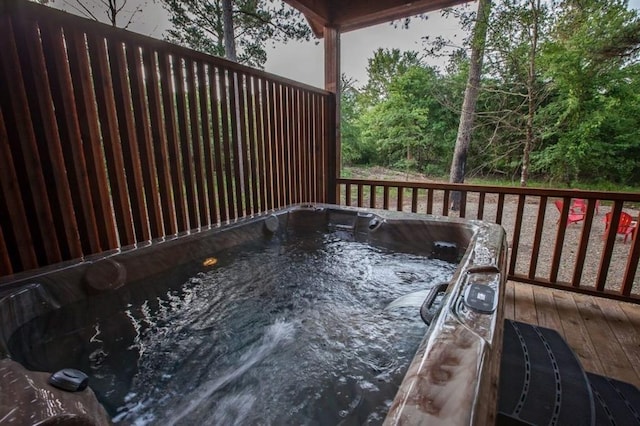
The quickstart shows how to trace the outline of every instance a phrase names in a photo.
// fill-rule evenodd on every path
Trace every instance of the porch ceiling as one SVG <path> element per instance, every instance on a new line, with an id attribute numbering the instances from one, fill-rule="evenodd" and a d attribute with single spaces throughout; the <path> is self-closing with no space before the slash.
<path id="1" fill-rule="evenodd" d="M 331 27 L 343 32 L 354 30 L 414 15 L 457 5 L 468 2 L 467 0 L 350 0 L 283 0 L 288 4 L 302 12 L 306 17 L 317 38 L 323 38 L 323 27 Z"/>

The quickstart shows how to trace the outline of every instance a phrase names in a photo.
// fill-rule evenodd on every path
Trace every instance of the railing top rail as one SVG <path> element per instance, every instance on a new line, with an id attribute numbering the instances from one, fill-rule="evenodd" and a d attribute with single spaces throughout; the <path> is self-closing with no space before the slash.
<path id="1" fill-rule="evenodd" d="M 41 19 L 47 23 L 57 23 L 71 25 L 76 29 L 110 39 L 163 51 L 175 55 L 238 71 L 251 76 L 267 79 L 279 83 L 322 95 L 330 95 L 328 91 L 273 74 L 230 61 L 222 58 L 199 52 L 162 40 L 155 39 L 147 36 L 88 19 L 49 7 L 40 5 L 26 0 L 0 0 L 0 16 L 8 14 L 15 16 L 23 16 L 28 19 Z"/>
<path id="2" fill-rule="evenodd" d="M 574 189 L 554 189 L 540 188 L 476 185 L 449 183 L 427 182 L 397 181 L 356 179 L 349 179 L 341 178 L 336 181 L 340 184 L 365 185 L 372 185 L 384 187 L 397 187 L 430 189 L 459 191 L 493 193 L 509 195 L 528 195 L 532 196 L 563 197 L 604 200 L 636 202 L 640 202 L 640 193 L 632 192 L 615 192 L 597 191 Z"/>

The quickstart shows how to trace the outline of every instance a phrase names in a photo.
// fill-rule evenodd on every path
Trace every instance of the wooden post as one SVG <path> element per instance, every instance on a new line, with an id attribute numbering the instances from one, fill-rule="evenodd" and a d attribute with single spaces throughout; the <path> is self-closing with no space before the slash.
<path id="1" fill-rule="evenodd" d="M 336 180 L 341 170 L 340 145 L 340 80 L 341 76 L 340 65 L 340 31 L 336 28 L 324 27 L 325 51 L 325 89 L 332 93 L 328 107 L 327 116 L 327 124 L 328 128 L 327 137 L 327 147 L 326 152 L 327 158 L 326 179 L 326 202 L 333 204 L 337 203 Z"/>

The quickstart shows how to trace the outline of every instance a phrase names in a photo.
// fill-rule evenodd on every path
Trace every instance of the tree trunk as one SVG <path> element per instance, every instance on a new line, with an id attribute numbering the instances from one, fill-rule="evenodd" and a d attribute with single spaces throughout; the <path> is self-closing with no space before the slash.
<path id="1" fill-rule="evenodd" d="M 233 11 L 232 0 L 222 0 L 223 18 L 224 35 L 225 53 L 225 57 L 230 60 L 236 62 L 238 61 L 236 51 L 234 30 L 233 15 Z"/>
<path id="2" fill-rule="evenodd" d="M 523 188 L 527 186 L 530 162 L 530 154 L 534 144 L 534 140 L 533 123 L 536 110 L 535 94 L 536 68 L 536 59 L 538 36 L 540 0 L 531 0 L 530 3 L 532 10 L 532 15 L 533 19 L 531 31 L 531 48 L 529 56 L 529 65 L 527 83 L 528 105 L 528 113 L 526 127 L 526 138 L 523 150 L 520 184 Z"/>
<path id="3" fill-rule="evenodd" d="M 470 64 L 468 79 L 466 87 L 454 152 L 450 173 L 450 183 L 464 183 L 467 154 L 472 134 L 482 68 L 483 58 L 488 22 L 491 6 L 491 0 L 479 0 L 478 4 L 477 17 L 474 27 L 472 38 Z M 460 209 L 461 193 L 456 191 L 452 193 L 452 202 L 451 209 L 455 211 Z"/>

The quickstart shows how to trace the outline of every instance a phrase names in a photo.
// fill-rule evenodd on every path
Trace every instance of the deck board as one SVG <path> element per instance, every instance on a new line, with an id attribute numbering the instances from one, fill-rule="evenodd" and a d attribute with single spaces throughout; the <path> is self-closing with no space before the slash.
<path id="1" fill-rule="evenodd" d="M 577 355 L 586 371 L 607 376 L 630 383 L 640 387 L 640 305 L 633 304 L 519 283 L 509 282 L 506 289 L 505 306 L 505 318 L 512 319 L 553 329 L 561 334 Z"/>

